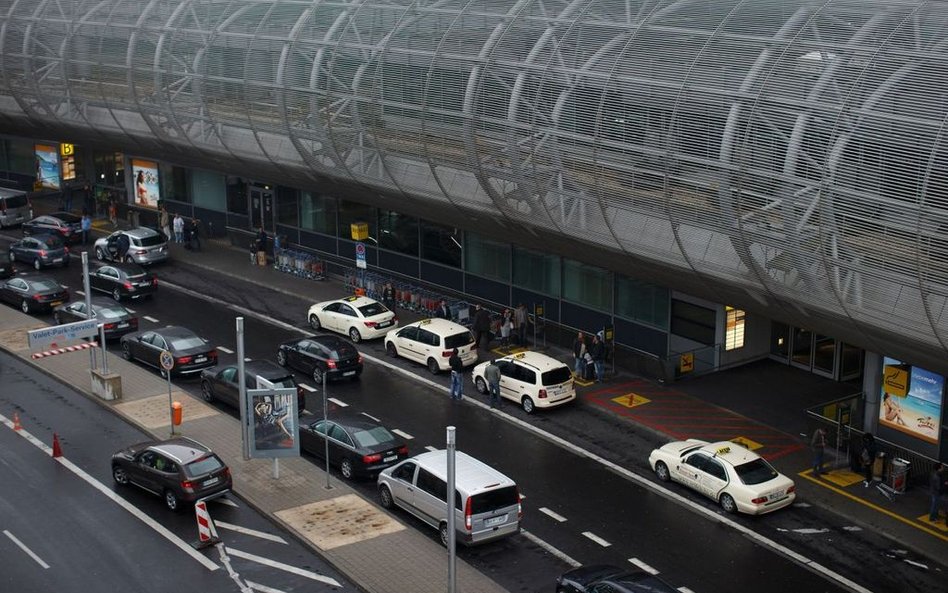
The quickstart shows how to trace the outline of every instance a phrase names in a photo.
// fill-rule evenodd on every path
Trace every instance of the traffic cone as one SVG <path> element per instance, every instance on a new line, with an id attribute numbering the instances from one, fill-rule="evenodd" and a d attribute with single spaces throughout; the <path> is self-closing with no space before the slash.
<path id="1" fill-rule="evenodd" d="M 15 412 L 14 415 L 13 430 L 16 431 L 20 431 L 21 429 L 21 425 L 19 417 L 17 412 Z"/>
<path id="2" fill-rule="evenodd" d="M 221 540 L 217 533 L 214 523 L 209 514 L 204 500 L 199 500 L 195 505 L 195 510 L 198 527 L 199 537 L 198 541 L 192 543 L 192 547 L 198 550 L 220 543 Z"/>
<path id="3" fill-rule="evenodd" d="M 52 457 L 55 458 L 62 457 L 62 452 L 60 443 L 58 437 L 58 436 L 55 432 L 53 436 Z"/>

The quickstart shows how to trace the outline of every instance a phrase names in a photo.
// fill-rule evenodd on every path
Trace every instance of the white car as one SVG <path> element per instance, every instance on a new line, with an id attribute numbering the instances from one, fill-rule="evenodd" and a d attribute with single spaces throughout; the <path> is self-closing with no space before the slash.
<path id="1" fill-rule="evenodd" d="M 576 398 L 572 372 L 566 364 L 546 355 L 531 351 L 527 351 L 497 359 L 496 363 L 500 368 L 501 373 L 500 390 L 501 397 L 519 403 L 526 413 L 532 413 L 537 408 L 548 408 L 568 403 Z M 475 386 L 480 393 L 487 393 L 487 384 L 484 373 L 489 362 L 484 362 L 473 368 L 473 378 Z"/>
<path id="2" fill-rule="evenodd" d="M 400 356 L 426 365 L 432 375 L 450 369 L 449 360 L 454 348 L 458 349 L 459 356 L 464 366 L 475 364 L 478 358 L 474 336 L 466 327 L 448 320 L 439 318 L 431 318 L 412 323 L 400 328 L 389 331 L 384 341 L 387 354 L 391 356 Z"/>
<path id="3" fill-rule="evenodd" d="M 728 513 L 740 512 L 755 515 L 771 512 L 792 504 L 796 497 L 794 481 L 775 470 L 765 459 L 735 442 L 725 441 L 711 443 L 695 439 L 672 442 L 652 451 L 649 457 L 649 464 L 660 480 L 679 482 L 714 500 Z"/>
<path id="4" fill-rule="evenodd" d="M 309 325 L 315 330 L 325 329 L 347 335 L 354 342 L 359 342 L 364 339 L 380 338 L 398 324 L 395 314 L 381 303 L 365 296 L 351 296 L 345 298 L 317 303 L 310 307 L 308 313 Z"/>

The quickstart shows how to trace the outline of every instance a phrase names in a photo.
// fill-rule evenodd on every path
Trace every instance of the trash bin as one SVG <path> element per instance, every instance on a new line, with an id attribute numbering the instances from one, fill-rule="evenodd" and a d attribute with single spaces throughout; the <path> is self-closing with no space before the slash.
<path id="1" fill-rule="evenodd" d="M 910 461 L 900 458 L 894 458 L 890 465 L 887 485 L 894 491 L 898 493 L 904 493 L 907 486 L 911 464 Z"/>

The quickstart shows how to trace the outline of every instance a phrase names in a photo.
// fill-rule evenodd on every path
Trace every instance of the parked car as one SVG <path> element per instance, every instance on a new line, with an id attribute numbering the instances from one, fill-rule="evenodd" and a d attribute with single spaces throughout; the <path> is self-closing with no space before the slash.
<path id="1" fill-rule="evenodd" d="M 170 255 L 165 235 L 148 227 L 138 227 L 130 230 L 119 230 L 105 237 L 99 238 L 94 245 L 95 256 L 101 261 L 118 261 L 120 256 L 118 252 L 118 242 L 121 235 L 127 236 L 129 240 L 129 247 L 125 257 L 121 260 L 127 263 L 136 263 L 142 265 L 147 265 L 166 261 Z"/>
<path id="2" fill-rule="evenodd" d="M 302 414 L 305 407 L 305 395 L 302 388 L 297 384 L 291 372 L 267 360 L 245 361 L 244 368 L 246 389 L 255 389 L 271 387 L 280 388 L 295 388 L 297 393 L 298 413 Z M 239 378 L 237 365 L 231 365 L 220 368 L 212 368 L 204 369 L 201 373 L 201 390 L 204 400 L 210 402 L 218 399 L 231 406 L 239 409 Z"/>
<path id="3" fill-rule="evenodd" d="M 81 226 L 81 217 L 67 212 L 53 212 L 53 213 L 39 216 L 21 224 L 24 236 L 50 234 L 61 238 L 67 245 L 73 243 L 81 241 L 82 237 Z"/>
<path id="4" fill-rule="evenodd" d="M 169 350 L 174 360 L 174 365 L 171 371 L 172 376 L 194 374 L 217 364 L 218 356 L 216 349 L 205 340 L 186 328 L 178 326 L 168 326 L 158 329 L 141 331 L 124 335 L 121 339 L 122 355 L 127 360 L 137 360 L 156 368 L 163 377 L 166 373 L 160 365 L 160 355 L 163 350 Z"/>
<path id="5" fill-rule="evenodd" d="M 558 577 L 556 581 L 556 593 L 678 593 L 677 589 L 656 576 L 645 571 L 606 565 L 591 565 L 577 568 L 569 571 Z"/>
<path id="6" fill-rule="evenodd" d="M 572 372 L 570 368 L 562 362 L 541 353 L 526 351 L 495 360 L 501 371 L 500 396 L 518 403 L 528 414 L 533 413 L 536 408 L 548 408 L 558 406 L 574 400 L 576 396 Z M 487 393 L 487 384 L 484 373 L 489 362 L 484 362 L 474 367 L 472 375 L 476 389 L 481 393 Z"/>
<path id="7" fill-rule="evenodd" d="M 38 235 L 23 238 L 9 245 L 9 258 L 11 262 L 21 261 L 32 265 L 36 270 L 40 270 L 44 267 L 69 265 L 69 250 L 61 238 L 53 235 Z"/>
<path id="8" fill-rule="evenodd" d="M 142 297 L 149 298 L 157 291 L 158 285 L 157 276 L 136 264 L 107 264 L 89 273 L 90 289 L 110 294 L 116 302 L 126 298 L 135 299 Z"/>
<path id="9" fill-rule="evenodd" d="M 336 336 L 323 335 L 291 340 L 280 345 L 277 354 L 277 363 L 281 366 L 286 366 L 309 375 L 316 384 L 322 384 L 324 376 L 329 381 L 346 378 L 354 380 L 359 378 L 363 369 L 363 357 L 351 344 Z"/>
<path id="10" fill-rule="evenodd" d="M 25 276 L 10 278 L 0 285 L 0 300 L 12 305 L 18 306 L 25 313 L 48 311 L 69 300 L 69 293 L 65 288 L 53 279 L 45 276 Z"/>
<path id="11" fill-rule="evenodd" d="M 16 273 L 16 269 L 14 263 L 9 261 L 5 258 L 0 258 L 0 279 L 4 279 L 13 277 Z"/>
<path id="12" fill-rule="evenodd" d="M 449 360 L 455 347 L 457 348 L 463 365 L 467 366 L 476 363 L 478 359 L 475 339 L 471 331 L 466 327 L 448 320 L 439 318 L 431 318 L 422 320 L 388 332 L 384 340 L 386 351 L 391 357 L 400 356 L 425 365 L 432 374 L 450 370 Z"/>
<path id="13" fill-rule="evenodd" d="M 358 416 L 347 414 L 334 414 L 330 420 L 318 419 L 311 416 L 301 419 L 300 434 L 300 445 L 303 450 L 321 459 L 325 459 L 326 443 L 328 437 L 330 463 L 340 468 L 341 475 L 348 480 L 357 477 L 373 477 L 381 471 L 408 457 L 408 447 L 405 441 L 391 433 L 388 429 L 364 416 Z"/>
<path id="14" fill-rule="evenodd" d="M 229 468 L 210 448 L 194 440 L 182 436 L 166 440 L 143 442 L 123 449 L 113 454 L 111 462 L 113 481 L 122 486 L 132 484 L 161 496 L 167 508 L 172 511 L 178 511 L 200 499 L 209 499 L 222 496 L 232 489 L 232 476 Z"/>
<path id="15" fill-rule="evenodd" d="M 138 330 L 139 321 L 137 317 L 123 307 L 110 300 L 99 297 L 91 298 L 92 314 L 93 318 L 104 325 L 104 331 L 106 340 L 119 338 L 124 335 Z M 52 313 L 57 324 L 69 323 L 88 319 L 88 315 L 85 301 L 75 301 L 70 303 L 57 306 Z"/>
<path id="16" fill-rule="evenodd" d="M 395 314 L 378 301 L 364 296 L 351 296 L 340 299 L 313 304 L 308 311 L 308 321 L 313 330 L 325 329 L 346 335 L 354 342 L 382 337 L 392 328 L 398 326 Z"/>
<path id="17" fill-rule="evenodd" d="M 737 443 L 726 441 L 711 443 L 696 439 L 690 439 L 683 441 L 674 441 L 652 451 L 649 457 L 649 464 L 660 480 L 679 482 L 717 502 L 728 513 L 740 512 L 755 515 L 767 513 L 791 505 L 795 499 L 795 485 L 793 481 L 779 472 L 760 456 Z"/>

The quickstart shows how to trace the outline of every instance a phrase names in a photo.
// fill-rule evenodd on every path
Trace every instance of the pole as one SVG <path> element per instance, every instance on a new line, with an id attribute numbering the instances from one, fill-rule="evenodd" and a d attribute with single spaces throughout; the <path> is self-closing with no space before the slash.
<path id="1" fill-rule="evenodd" d="M 99 333 L 100 345 L 102 349 L 102 371 L 104 375 L 109 373 L 106 350 L 106 341 L 104 324 L 98 324 Z"/>
<path id="2" fill-rule="evenodd" d="M 324 371 L 323 376 L 322 388 L 323 396 L 323 414 L 324 426 L 328 426 L 328 403 L 327 382 L 328 373 Z M 329 451 L 328 434 L 324 434 L 324 444 L 325 446 L 324 455 L 326 462 L 326 467 L 325 471 L 326 477 L 326 483 L 325 487 L 327 490 L 331 489 L 330 478 L 330 460 Z"/>
<path id="3" fill-rule="evenodd" d="M 448 593 L 456 593 L 456 521 L 455 494 L 456 490 L 455 437 L 456 428 L 449 425 L 446 429 L 447 477 L 447 529 L 448 535 L 447 539 L 448 555 Z"/>
<path id="4" fill-rule="evenodd" d="M 273 458 L 272 473 L 272 479 L 277 480 L 279 479 L 279 460 L 278 456 Z"/>
<path id="5" fill-rule="evenodd" d="M 537 346 L 537 339 L 536 341 L 537 333 L 537 323 L 538 319 L 536 315 L 536 304 L 535 301 L 532 305 L 533 309 L 533 344 L 535 349 Z M 528 313 L 528 320 L 530 319 L 530 315 Z"/>
<path id="6" fill-rule="evenodd" d="M 81 256 L 83 283 L 87 320 L 92 319 L 91 298 L 91 290 L 90 290 L 88 251 L 82 251 Z M 94 370 L 96 367 L 95 349 L 90 347 L 90 370 Z M 105 346 L 103 341 L 100 345 L 104 350 Z"/>
<path id="7" fill-rule="evenodd" d="M 244 355 L 244 321 L 243 317 L 236 317 L 236 340 L 238 376 L 239 404 L 241 427 L 242 450 L 244 460 L 250 460 L 249 445 L 249 432 L 248 427 L 249 417 L 247 408 L 248 404 L 246 390 Z"/>
<path id="8" fill-rule="evenodd" d="M 164 370 L 167 380 L 169 411 L 171 434 L 172 438 L 175 435 L 173 406 L 172 395 L 171 370 Z"/>

